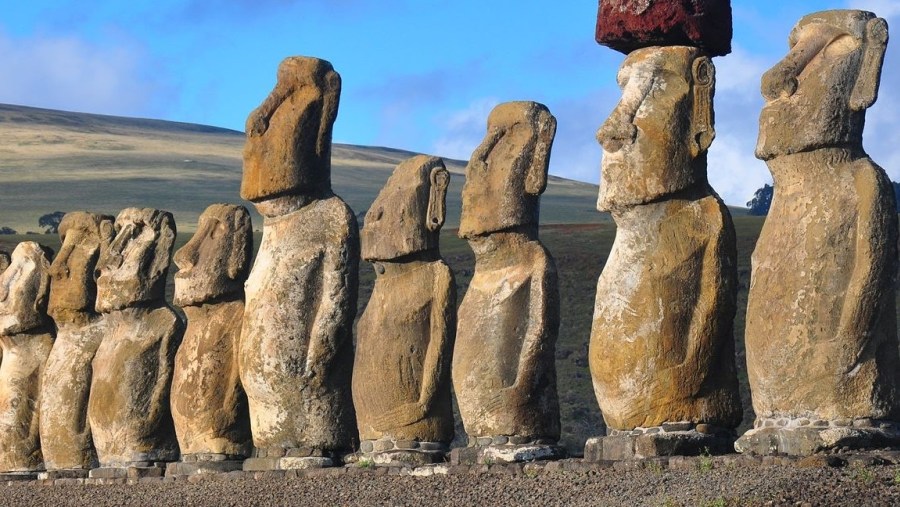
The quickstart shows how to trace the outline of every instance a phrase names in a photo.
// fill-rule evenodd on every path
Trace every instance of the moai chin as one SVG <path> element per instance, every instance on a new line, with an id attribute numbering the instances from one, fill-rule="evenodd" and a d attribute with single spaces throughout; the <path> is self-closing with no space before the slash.
<path id="1" fill-rule="evenodd" d="M 352 402 L 351 377 L 353 358 L 352 327 L 356 310 L 358 283 L 359 232 L 353 212 L 330 188 L 331 129 L 337 114 L 341 79 L 326 60 L 291 56 L 280 65 L 275 89 L 248 118 L 241 196 L 252 201 L 264 217 L 263 238 L 247 283 L 239 365 L 241 379 L 248 397 L 255 456 L 244 463 L 244 469 L 281 469 L 332 465 L 355 448 L 358 439 Z"/>
<path id="2" fill-rule="evenodd" d="M 97 289 L 95 277 L 96 265 L 101 255 L 108 248 L 115 236 L 114 217 L 84 212 L 70 212 L 65 215 L 58 229 L 62 247 L 50 267 L 51 285 L 48 310 L 57 327 L 56 339 L 43 372 L 40 405 L 42 415 L 40 429 L 43 454 L 48 478 L 52 478 L 57 470 L 60 477 L 87 476 L 88 470 L 98 465 L 87 412 L 92 372 L 91 364 L 106 331 L 106 322 L 95 310 Z"/>
<path id="3" fill-rule="evenodd" d="M 150 208 L 127 208 L 120 212 L 115 221 L 116 236 L 97 263 L 97 310 L 105 315 L 106 325 L 105 333 L 92 363 L 93 373 L 87 414 L 101 469 L 91 471 L 92 476 L 108 477 L 107 468 L 156 467 L 155 463 L 177 461 L 178 451 L 169 404 L 169 397 L 175 354 L 183 333 L 183 323 L 165 301 L 165 283 L 176 233 L 174 219 L 170 213 Z"/>
<path id="4" fill-rule="evenodd" d="M 734 359 L 733 320 L 736 308 L 736 248 L 733 224 L 726 206 L 708 185 L 706 153 L 715 135 L 713 121 L 714 69 L 711 59 L 697 48 L 682 46 L 643 48 L 628 54 L 617 77 L 624 94 L 596 136 L 603 148 L 602 177 L 598 209 L 611 212 L 617 224 L 616 239 L 598 282 L 589 354 L 594 389 L 608 429 L 608 436 L 589 440 L 584 455 L 589 459 L 629 459 L 678 454 L 731 453 L 735 429 L 742 417 Z"/>
<path id="5" fill-rule="evenodd" d="M 13 250 L 9 265 L 0 276 L 0 346 L 3 360 L 0 369 L 0 476 L 21 475 L 30 476 L 43 469 L 43 461 L 39 436 L 40 416 L 39 406 L 41 374 L 53 343 L 53 326 L 46 312 L 50 281 L 48 272 L 50 265 L 47 253 L 35 242 L 22 242 Z"/>
<path id="6" fill-rule="evenodd" d="M 440 256 L 438 244 L 440 231 L 445 219 L 445 202 L 450 176 L 440 157 L 417 156 L 399 164 L 368 211 L 362 231 L 362 258 L 374 264 L 377 276 L 371 297 L 357 327 L 357 341 L 353 375 L 353 396 L 361 442 L 361 454 L 379 464 L 404 463 L 413 465 L 441 462 L 455 432 L 451 401 L 451 360 L 456 327 L 456 298 L 453 272 Z"/>
<path id="7" fill-rule="evenodd" d="M 546 186 L 550 154 L 557 122 L 545 106 L 532 102 L 510 102 L 497 106 L 489 115 L 486 137 L 474 152 L 467 167 L 462 196 L 462 212 L 459 236 L 468 241 L 476 256 L 475 272 L 458 312 L 458 323 L 452 370 L 454 388 L 470 446 L 466 449 L 455 449 L 451 456 L 454 462 L 481 462 L 485 459 L 507 462 L 559 457 L 563 452 L 556 444 L 560 430 L 554 354 L 559 324 L 559 298 L 555 262 L 537 238 L 540 196 Z"/>
<path id="8" fill-rule="evenodd" d="M 188 320 L 183 340 L 177 352 L 171 393 L 171 407 L 182 458 L 182 463 L 170 464 L 166 474 L 177 475 L 240 470 L 252 447 L 246 396 L 241 385 L 238 367 L 238 351 L 244 308 L 244 283 L 249 273 L 253 241 L 251 219 L 246 207 L 226 204 L 215 204 L 208 207 L 200 217 L 197 231 L 188 243 L 176 252 L 173 260 L 179 269 L 175 276 L 174 303 L 181 307 Z"/>
<path id="9" fill-rule="evenodd" d="M 868 11 L 842 10 L 814 13 L 801 19 L 791 33 L 789 54 L 762 77 L 762 93 L 767 101 L 761 113 L 757 157 L 765 160 L 774 178 L 776 191 L 753 255 L 745 334 L 748 370 L 757 422 L 735 445 L 740 452 L 804 455 L 839 447 L 882 447 L 900 443 L 900 364 L 895 311 L 898 225 L 892 186 L 886 175 L 863 151 L 862 136 L 866 109 L 875 103 L 888 36 L 887 23 Z"/>

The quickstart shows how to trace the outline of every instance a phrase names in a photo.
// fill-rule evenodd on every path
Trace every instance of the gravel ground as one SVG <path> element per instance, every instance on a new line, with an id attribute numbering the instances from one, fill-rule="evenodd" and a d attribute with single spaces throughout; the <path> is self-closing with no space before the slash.
<path id="1" fill-rule="evenodd" d="M 90 505 L 94 507 L 128 505 L 213 505 L 219 507 L 253 505 L 393 505 L 398 506 L 457 505 L 469 507 L 480 505 L 590 505 L 667 506 L 800 505 L 855 506 L 900 505 L 900 465 L 848 466 L 833 468 L 821 463 L 755 466 L 716 463 L 684 470 L 653 466 L 633 470 L 595 467 L 575 463 L 551 470 L 496 466 L 474 467 L 464 472 L 451 469 L 450 474 L 425 477 L 385 475 L 385 471 L 351 470 L 339 475 L 304 477 L 274 476 L 270 474 L 235 474 L 165 482 L 160 481 L 123 485 L 47 485 L 31 482 L 0 486 L 0 505 Z"/>

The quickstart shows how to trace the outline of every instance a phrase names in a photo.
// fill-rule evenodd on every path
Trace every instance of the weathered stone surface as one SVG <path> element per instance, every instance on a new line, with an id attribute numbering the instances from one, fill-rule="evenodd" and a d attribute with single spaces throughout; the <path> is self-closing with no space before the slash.
<path id="1" fill-rule="evenodd" d="M 8 252 L 0 250 L 0 274 L 8 267 L 10 263 L 10 255 Z"/>
<path id="2" fill-rule="evenodd" d="M 352 326 L 357 306 L 359 237 L 354 213 L 330 188 L 329 169 L 332 124 L 337 113 L 340 79 L 329 63 L 311 58 L 288 58 L 279 68 L 279 82 L 270 96 L 248 119 L 248 138 L 244 153 L 243 197 L 252 200 L 265 219 L 262 242 L 246 286 L 246 306 L 243 322 L 239 365 L 241 379 L 248 397 L 254 446 L 259 447 L 306 447 L 349 452 L 356 446 L 357 436 L 351 389 L 353 353 Z"/>
<path id="3" fill-rule="evenodd" d="M 618 226 L 615 242 L 598 284 L 590 348 L 590 363 L 595 392 L 608 428 L 618 430 L 662 426 L 666 423 L 708 423 L 728 428 L 737 427 L 742 415 L 734 363 L 733 320 L 736 308 L 736 236 L 728 210 L 706 181 L 706 152 L 714 136 L 712 110 L 714 71 L 710 59 L 693 47 L 663 47 L 637 50 L 627 57 L 618 76 L 624 96 L 597 134 L 603 149 L 603 178 L 598 209 L 611 212 Z"/>
<path id="4" fill-rule="evenodd" d="M 419 441 L 449 442 L 453 439 L 454 429 L 450 390 L 451 376 L 450 364 L 456 328 L 456 299 L 454 278 L 449 266 L 439 257 L 438 238 L 445 216 L 445 203 L 449 174 L 440 158 L 417 156 L 399 165 L 370 208 L 362 232 L 362 257 L 375 264 L 377 276 L 370 300 L 357 326 L 357 340 L 353 379 L 353 397 L 361 439 L 374 440 L 385 438 L 408 441 L 411 449 Z"/>
<path id="5" fill-rule="evenodd" d="M 336 462 L 331 458 L 327 457 L 282 457 L 280 458 L 249 458 L 243 462 L 243 471 L 262 471 L 289 470 L 301 470 L 334 467 Z"/>
<path id="6" fill-rule="evenodd" d="M 341 78 L 328 61 L 307 57 L 289 57 L 282 61 L 278 69 L 276 86 L 262 104 L 249 115 L 246 126 L 247 138 L 244 150 L 244 166 L 240 197 L 255 202 L 283 195 L 330 193 L 331 143 L 333 124 L 337 116 L 341 89 Z"/>
<path id="7" fill-rule="evenodd" d="M 95 310 L 97 289 L 94 274 L 98 258 L 109 246 L 115 236 L 114 217 L 83 212 L 72 212 L 65 215 L 59 226 L 59 233 L 62 245 L 50 268 L 51 284 L 48 312 L 56 323 L 57 335 L 42 376 L 40 437 L 45 466 L 49 470 L 89 469 L 97 465 L 87 412 L 92 372 L 91 363 L 106 331 L 105 320 Z"/>
<path id="8" fill-rule="evenodd" d="M 864 11 L 825 11 L 804 17 L 790 34 L 790 53 L 762 77 L 762 90 L 767 102 L 761 114 L 757 156 L 767 162 L 777 189 L 753 255 L 746 328 L 747 363 L 755 413 L 760 418 L 800 418 L 831 421 L 867 418 L 900 421 L 900 361 L 895 312 L 898 226 L 892 187 L 884 171 L 865 154 L 861 143 L 866 110 L 876 99 L 887 36 L 886 22 Z M 772 451 L 805 452 L 808 447 L 782 440 Z M 748 449 L 751 443 L 738 443 Z"/>
<path id="9" fill-rule="evenodd" d="M 160 462 L 177 460 L 178 451 L 170 409 L 169 397 L 175 354 L 183 333 L 183 325 L 173 310 L 165 303 L 164 294 L 165 283 L 176 233 L 174 220 L 170 213 L 153 209 L 128 208 L 119 213 L 115 223 L 116 237 L 97 262 L 97 310 L 105 314 L 106 331 L 92 363 L 93 375 L 87 413 L 97 454 L 101 467 L 116 467 L 142 462 Z"/>
<path id="10" fill-rule="evenodd" d="M 174 260 L 179 269 L 175 277 L 175 303 L 181 306 L 187 317 L 185 335 L 176 355 L 175 368 L 172 383 L 171 408 L 181 455 L 208 454 L 248 456 L 252 447 L 247 399 L 240 382 L 238 363 L 239 344 L 244 308 L 244 283 L 249 273 L 253 239 L 250 213 L 242 206 L 215 204 L 206 209 L 199 219 L 198 229 L 190 241 L 175 254 Z"/>
<path id="11" fill-rule="evenodd" d="M 656 457 L 681 456 L 718 455 L 732 453 L 735 440 L 735 434 L 705 434 L 694 430 L 673 432 L 647 433 L 639 435 L 623 435 L 594 438 L 587 441 L 584 453 L 585 461 L 621 460 L 644 459 Z"/>
<path id="12" fill-rule="evenodd" d="M 704 50 L 711 56 L 722 56 L 731 52 L 732 26 L 732 14 L 730 0 L 600 0 L 596 29 L 596 42 L 627 54 L 636 49 L 654 46 L 694 46 Z"/>
<path id="13" fill-rule="evenodd" d="M 13 251 L 10 264 L 0 275 L 0 347 L 2 351 L 2 363 L 0 367 L 0 472 L 30 472 L 44 469 L 39 437 L 40 414 L 39 407 L 41 374 L 53 343 L 53 326 L 46 312 L 50 285 L 48 254 L 35 242 L 22 242 Z"/>
<path id="14" fill-rule="evenodd" d="M 557 441 L 560 429 L 554 353 L 559 323 L 559 298 L 555 262 L 537 239 L 539 197 L 545 188 L 549 158 L 557 122 L 544 105 L 531 102 L 513 102 L 498 105 L 489 115 L 487 136 L 473 154 L 467 168 L 462 197 L 463 205 L 459 235 L 468 241 L 476 256 L 475 273 L 458 312 L 457 338 L 454 350 L 452 377 L 462 419 L 470 438 L 504 435 Z"/>
<path id="15" fill-rule="evenodd" d="M 243 468 L 243 460 L 225 460 L 221 461 L 178 462 L 168 464 L 165 471 L 165 477 L 187 476 L 217 474 L 221 474 L 236 471 L 241 471 Z"/>
<path id="16" fill-rule="evenodd" d="M 488 465 L 529 462 L 545 460 L 558 460 L 566 457 L 565 449 L 559 446 L 553 445 L 527 444 L 523 445 L 491 445 L 483 447 L 476 447 L 454 448 L 450 453 L 450 461 L 452 465 Z"/>

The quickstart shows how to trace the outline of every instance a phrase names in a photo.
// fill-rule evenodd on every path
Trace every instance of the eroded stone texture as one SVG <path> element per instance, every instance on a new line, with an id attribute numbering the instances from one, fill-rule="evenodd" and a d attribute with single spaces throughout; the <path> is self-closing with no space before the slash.
<path id="1" fill-rule="evenodd" d="M 515 437 L 523 442 L 541 438 L 552 443 L 559 439 L 559 415 L 554 354 L 559 324 L 559 300 L 557 274 L 553 259 L 537 239 L 540 194 L 545 190 L 549 159 L 557 122 L 544 105 L 531 102 L 512 102 L 499 105 L 489 114 L 487 136 L 473 154 L 467 168 L 459 236 L 468 241 L 476 256 L 475 272 L 458 312 L 457 338 L 454 350 L 452 377 L 462 419 L 471 442 L 501 436 Z"/>
<path id="2" fill-rule="evenodd" d="M 105 314 L 106 326 L 105 334 L 92 363 L 93 370 L 88 417 L 99 461 L 102 467 L 122 467 L 177 460 L 178 451 L 169 404 L 169 394 L 176 351 L 184 330 L 182 322 L 164 300 L 165 283 L 176 233 L 174 220 L 170 213 L 154 209 L 128 208 L 119 213 L 115 223 L 116 237 L 97 262 L 97 310 Z"/>
<path id="3" fill-rule="evenodd" d="M 351 377 L 353 357 L 352 326 L 356 310 L 358 283 L 359 234 L 354 214 L 342 200 L 331 192 L 329 174 L 332 124 L 336 117 L 341 80 L 328 62 L 312 58 L 295 57 L 284 60 L 279 69 L 279 81 L 272 93 L 248 119 L 242 197 L 252 200 L 264 218 L 263 238 L 246 287 L 246 303 L 240 349 L 240 373 L 249 403 L 254 446 L 276 452 L 293 461 L 263 465 L 283 468 L 300 459 L 284 455 L 288 450 L 328 452 L 329 456 L 354 450 L 357 437 L 351 390 Z"/>
<path id="4" fill-rule="evenodd" d="M 736 248 L 733 224 L 727 208 L 706 182 L 706 152 L 714 137 L 713 120 L 714 69 L 710 59 L 696 48 L 677 46 L 636 50 L 627 57 L 617 77 L 624 95 L 596 136 L 603 147 L 602 180 L 598 209 L 611 212 L 618 226 L 615 242 L 598 282 L 589 356 L 594 389 L 608 428 L 615 430 L 656 427 L 669 423 L 707 424 L 734 429 L 742 417 L 734 360 L 733 321 L 736 308 Z"/>
<path id="5" fill-rule="evenodd" d="M 97 261 L 115 237 L 114 217 L 84 212 L 72 212 L 65 215 L 59 226 L 59 233 L 62 245 L 50 268 L 51 284 L 48 313 L 52 316 L 57 328 L 56 338 L 42 376 L 41 412 L 42 416 L 40 430 L 45 465 L 48 470 L 73 469 L 89 469 L 97 464 L 87 412 L 92 372 L 91 363 L 105 333 L 105 321 L 95 310 L 97 289 L 94 277 Z"/>
<path id="6" fill-rule="evenodd" d="M 10 254 L 4 251 L 0 251 L 0 272 L 5 271 L 5 269 L 9 266 L 10 262 Z"/>
<path id="7" fill-rule="evenodd" d="M 368 211 L 362 231 L 362 258 L 374 264 L 377 276 L 370 300 L 357 326 L 357 340 L 353 379 L 353 395 L 360 437 L 363 441 L 388 440 L 392 445 L 403 442 L 407 456 L 418 452 L 418 442 L 438 442 L 448 445 L 455 435 L 450 391 L 451 377 L 450 365 L 456 328 L 456 299 L 454 278 L 451 269 L 441 258 L 438 246 L 440 230 L 445 218 L 445 198 L 450 176 L 440 158 L 417 155 L 398 166 Z"/>
<path id="8" fill-rule="evenodd" d="M 253 239 L 250 213 L 242 206 L 215 204 L 206 209 L 199 219 L 198 229 L 190 241 L 175 254 L 174 260 L 179 269 L 175 277 L 175 303 L 181 307 L 187 317 L 187 327 L 176 357 L 171 399 L 172 413 L 182 456 L 201 454 L 219 454 L 232 458 L 247 457 L 251 448 L 249 418 L 246 397 L 240 382 L 238 363 L 239 342 L 244 309 L 244 283 L 249 273 Z"/>
<path id="9" fill-rule="evenodd" d="M 732 14 L 730 0 L 600 0 L 595 36 L 598 43 L 627 54 L 636 49 L 654 46 L 693 46 L 703 49 L 711 56 L 722 56 L 731 52 L 732 27 Z"/>
<path id="10" fill-rule="evenodd" d="M 2 363 L 0 367 L 0 472 L 27 472 L 43 469 L 43 463 L 39 435 L 40 415 L 39 408 L 42 372 L 53 343 L 53 326 L 46 312 L 50 284 L 48 255 L 36 242 L 23 242 L 16 247 L 12 254 L 10 264 L 0 277 L 0 347 L 2 351 Z"/>
<path id="11" fill-rule="evenodd" d="M 862 135 L 866 109 L 875 102 L 888 34 L 886 22 L 865 11 L 824 11 L 803 17 L 791 33 L 789 54 L 762 77 L 762 90 L 767 102 L 761 114 L 757 157 L 765 160 L 773 176 L 776 190 L 772 205 L 753 254 L 746 329 L 747 362 L 755 413 L 759 419 L 814 420 L 835 421 L 861 419 L 900 421 L 900 365 L 895 311 L 898 225 L 892 188 L 886 173 L 863 152 Z M 738 448 L 755 452 L 787 452 L 796 433 L 789 429 L 760 427 L 745 434 Z M 831 438 L 793 449 L 826 449 L 835 445 Z M 856 439 L 853 447 L 866 447 L 865 439 Z"/>

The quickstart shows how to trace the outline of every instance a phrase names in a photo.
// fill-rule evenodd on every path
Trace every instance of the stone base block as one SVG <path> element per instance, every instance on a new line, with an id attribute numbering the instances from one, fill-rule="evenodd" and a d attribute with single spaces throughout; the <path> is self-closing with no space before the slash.
<path id="1" fill-rule="evenodd" d="M 244 471 L 262 471 L 285 470 L 300 470 L 332 467 L 338 465 L 332 458 L 326 457 L 299 457 L 261 458 L 258 457 L 254 458 L 249 458 L 244 461 L 242 467 Z"/>
<path id="2" fill-rule="evenodd" d="M 37 474 L 37 479 L 42 480 L 71 479 L 83 479 L 89 477 L 90 469 L 59 469 L 57 470 L 48 470 Z"/>
<path id="3" fill-rule="evenodd" d="M 566 450 L 558 445 L 544 444 L 505 444 L 501 445 L 473 446 L 453 449 L 450 453 L 450 461 L 452 465 L 499 464 L 517 463 L 548 460 L 558 460 L 566 457 Z"/>
<path id="4" fill-rule="evenodd" d="M 645 47 L 682 45 L 698 47 L 705 50 L 712 56 L 726 55 L 731 52 L 732 26 L 732 13 L 730 0 L 652 0 L 648 1 L 622 0 L 600 0 L 599 5 L 595 37 L 597 42 L 627 54 L 636 49 Z"/>
<path id="5" fill-rule="evenodd" d="M 390 451 L 378 452 L 362 455 L 360 459 L 371 459 L 374 464 L 380 466 L 405 466 L 411 468 L 421 466 L 438 464 L 446 462 L 446 453 L 442 451 L 402 450 L 392 450 Z"/>
<path id="6" fill-rule="evenodd" d="M 170 463 L 167 468 L 165 474 L 166 477 L 187 476 L 209 474 L 217 474 L 243 470 L 243 460 L 226 460 L 221 461 L 206 461 L 180 462 Z"/>
<path id="7" fill-rule="evenodd" d="M 767 455 L 784 454 L 794 456 L 805 456 L 840 448 L 848 448 L 857 450 L 900 446 L 900 424 L 862 419 L 855 421 L 811 421 L 806 418 L 796 420 L 778 420 L 776 425 L 767 425 L 771 421 L 757 422 L 757 428 L 750 430 L 738 439 L 734 446 L 737 452 L 756 455 Z"/>
<path id="8" fill-rule="evenodd" d="M 703 454 L 716 455 L 733 453 L 735 438 L 734 433 L 726 430 L 706 433 L 691 429 L 660 431 L 654 433 L 620 432 L 610 436 L 592 438 L 587 441 L 584 452 L 584 460 L 590 462 L 632 460 L 673 456 L 698 456 Z"/>
<path id="9" fill-rule="evenodd" d="M 8 472 L 0 473 L 0 482 L 25 481 L 36 480 L 39 472 L 35 471 L 26 471 L 22 472 Z"/>
<path id="10" fill-rule="evenodd" d="M 101 467 L 90 470 L 88 477 L 94 479 L 136 479 L 152 477 L 164 477 L 168 463 L 166 462 L 155 462 L 116 466 Z"/>

